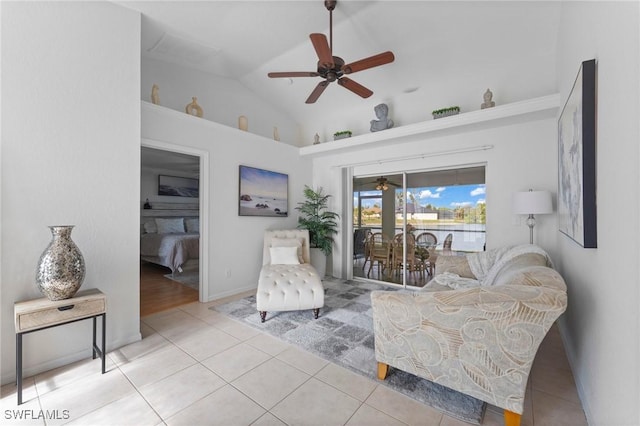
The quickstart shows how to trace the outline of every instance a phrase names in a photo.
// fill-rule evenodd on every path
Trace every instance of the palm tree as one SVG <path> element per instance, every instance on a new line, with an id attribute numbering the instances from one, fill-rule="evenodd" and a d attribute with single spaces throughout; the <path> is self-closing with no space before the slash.
<path id="1" fill-rule="evenodd" d="M 340 218 L 337 213 L 327 210 L 328 200 L 331 196 L 323 193 L 322 187 L 315 190 L 305 184 L 304 193 L 306 201 L 298 203 L 297 209 L 301 214 L 298 220 L 298 228 L 308 230 L 310 247 L 320 249 L 327 257 L 332 253 L 333 235 L 337 233 L 337 224 L 336 219 Z"/>

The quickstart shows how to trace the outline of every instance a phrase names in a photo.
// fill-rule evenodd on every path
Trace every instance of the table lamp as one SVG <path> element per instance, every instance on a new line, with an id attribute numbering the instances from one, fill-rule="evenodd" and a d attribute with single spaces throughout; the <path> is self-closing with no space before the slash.
<path id="1" fill-rule="evenodd" d="M 530 244 L 533 244 L 533 229 L 535 225 L 535 221 L 534 214 L 549 214 L 553 212 L 550 192 L 546 191 L 534 191 L 530 189 L 529 191 L 515 193 L 513 197 L 513 212 L 516 214 L 529 214 L 526 223 L 530 230 Z"/>

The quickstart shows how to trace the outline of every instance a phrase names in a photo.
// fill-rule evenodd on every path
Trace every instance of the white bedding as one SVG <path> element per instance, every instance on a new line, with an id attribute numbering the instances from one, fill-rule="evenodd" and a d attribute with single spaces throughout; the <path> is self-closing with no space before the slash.
<path id="1" fill-rule="evenodd" d="M 142 259 L 151 262 L 170 268 L 172 272 L 181 271 L 181 266 L 190 259 L 195 259 L 199 258 L 199 233 L 174 233 L 166 234 L 148 233 L 141 236 L 140 252 Z"/>

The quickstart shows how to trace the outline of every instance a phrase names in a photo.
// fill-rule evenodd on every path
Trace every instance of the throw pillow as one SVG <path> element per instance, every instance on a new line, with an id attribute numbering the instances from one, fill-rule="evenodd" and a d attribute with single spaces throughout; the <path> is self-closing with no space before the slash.
<path id="1" fill-rule="evenodd" d="M 145 233 L 157 233 L 157 226 L 155 220 L 151 220 L 146 222 L 145 222 L 143 226 Z"/>
<path id="2" fill-rule="evenodd" d="M 436 273 L 439 274 L 447 272 L 458 275 L 463 278 L 477 279 L 473 273 L 470 268 L 469 263 L 464 259 L 466 261 L 461 261 L 460 257 L 456 256 L 448 256 L 439 254 L 437 257 L 436 268 Z"/>
<path id="3" fill-rule="evenodd" d="M 199 233 L 200 231 L 199 222 L 199 218 L 188 218 L 190 219 L 185 219 L 186 232 L 190 233 Z"/>
<path id="4" fill-rule="evenodd" d="M 297 247 L 271 247 L 270 250 L 271 264 L 274 265 L 278 264 L 285 265 L 295 265 L 300 264 L 297 254 Z"/>
<path id="5" fill-rule="evenodd" d="M 302 246 L 304 239 L 302 238 L 279 238 L 275 237 L 271 239 L 271 247 L 297 247 L 297 252 L 298 260 L 301 265 L 304 261 L 302 254 Z"/>
<path id="6" fill-rule="evenodd" d="M 185 231 L 183 218 L 169 218 L 165 219 L 161 218 L 156 218 L 155 220 L 157 227 L 157 232 L 161 234 L 174 233 L 184 233 Z"/>
<path id="7" fill-rule="evenodd" d="M 534 266 L 546 266 L 546 259 L 542 255 L 535 253 L 525 253 L 514 258 L 501 268 L 493 282 L 493 285 L 521 284 L 521 280 L 526 277 L 521 272 L 526 271 L 527 267 Z"/>

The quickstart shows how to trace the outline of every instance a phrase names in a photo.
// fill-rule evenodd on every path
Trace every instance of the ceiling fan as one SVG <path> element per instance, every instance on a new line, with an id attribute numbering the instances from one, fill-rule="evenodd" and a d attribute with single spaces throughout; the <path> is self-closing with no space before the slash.
<path id="1" fill-rule="evenodd" d="M 313 72 L 271 72 L 267 74 L 271 78 L 312 77 L 321 77 L 325 80 L 319 82 L 306 101 L 307 104 L 315 103 L 316 101 L 330 83 L 335 81 L 342 86 L 363 98 L 367 98 L 373 94 L 372 91 L 343 75 L 353 73 L 389 63 L 393 62 L 395 58 L 392 52 L 388 51 L 347 64 L 341 57 L 333 56 L 332 41 L 332 13 L 335 8 L 337 0 L 325 0 L 324 4 L 330 14 L 330 35 L 329 42 L 324 34 L 320 33 L 314 33 L 310 34 L 310 38 L 318 57 L 317 67 L 317 71 Z"/>
<path id="2" fill-rule="evenodd" d="M 377 186 L 376 184 L 376 190 L 381 190 L 385 191 L 389 189 L 389 185 L 396 186 L 394 187 L 398 187 L 400 186 L 392 182 L 388 181 L 388 179 L 383 176 L 382 176 L 376 179 Z"/>

